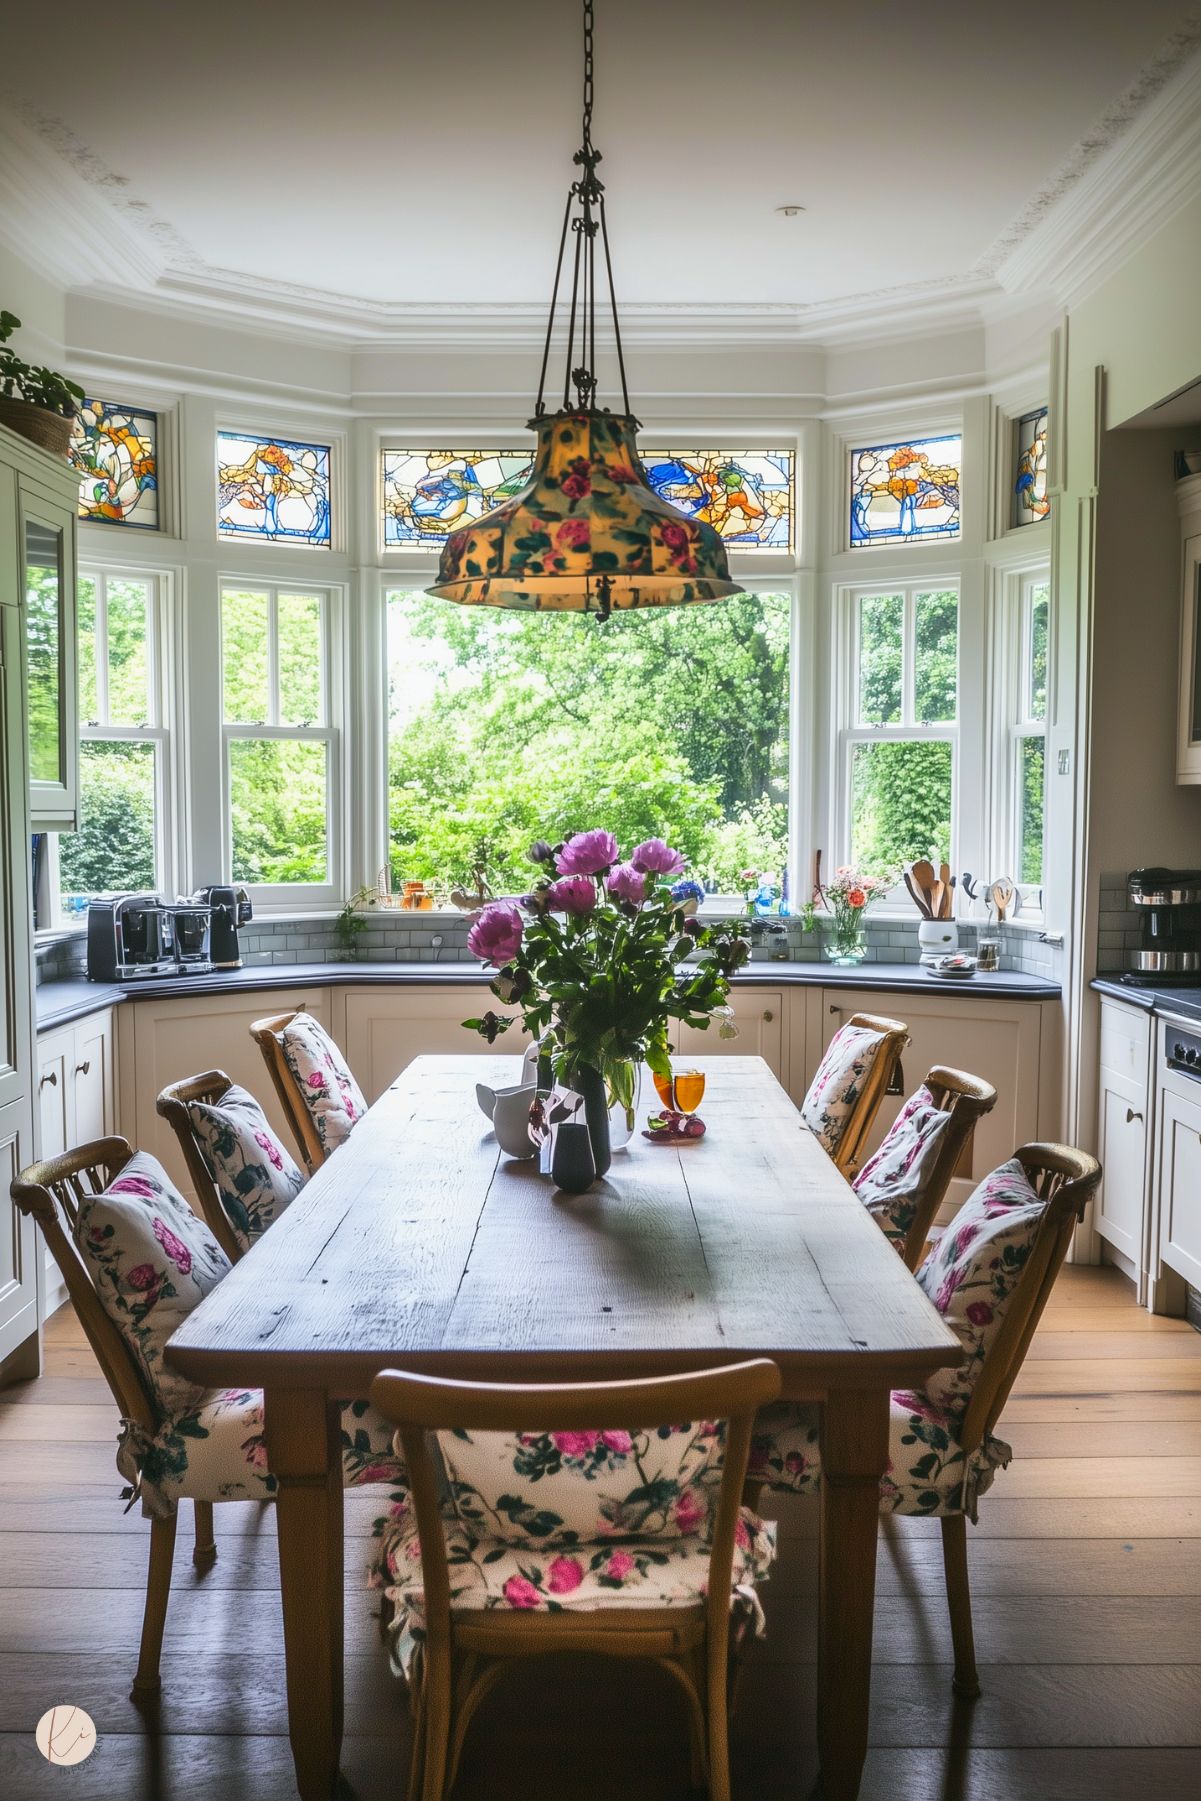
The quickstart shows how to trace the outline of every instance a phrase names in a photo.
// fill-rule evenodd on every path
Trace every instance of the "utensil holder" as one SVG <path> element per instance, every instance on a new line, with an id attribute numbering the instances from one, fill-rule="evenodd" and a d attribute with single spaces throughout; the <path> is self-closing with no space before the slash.
<path id="1" fill-rule="evenodd" d="M 952 920 L 923 920 L 919 923 L 918 936 L 920 959 L 923 964 L 932 963 L 943 956 L 956 953 L 958 949 L 958 931 L 956 922 Z"/>

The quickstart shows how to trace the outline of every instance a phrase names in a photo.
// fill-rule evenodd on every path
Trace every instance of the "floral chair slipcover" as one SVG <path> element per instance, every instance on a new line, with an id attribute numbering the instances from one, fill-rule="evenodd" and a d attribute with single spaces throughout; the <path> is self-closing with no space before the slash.
<path id="1" fill-rule="evenodd" d="M 971 1397 L 1034 1242 L 1046 1206 L 1033 1189 L 1016 1157 L 988 1175 L 961 1209 L 954 1223 L 920 1268 L 916 1278 L 968 1353 L 962 1366 L 936 1371 L 922 1391 L 898 1391 L 891 1396 L 889 1468 L 881 1483 L 881 1511 L 946 1516 L 962 1512 L 975 1521 L 977 1500 L 1012 1457 L 1011 1447 L 990 1433 L 972 1453 L 966 1455 L 959 1434 Z M 747 1478 L 781 1491 L 805 1493 L 821 1485 L 818 1408 L 781 1402 L 758 1415 Z"/>
<path id="2" fill-rule="evenodd" d="M 189 1121 L 235 1238 L 243 1252 L 278 1217 L 303 1186 L 306 1177 L 273 1130 L 257 1100 L 245 1089 L 233 1084 L 216 1103 L 194 1100 L 186 1104 Z"/>
<path id="3" fill-rule="evenodd" d="M 156 1431 L 124 1418 L 118 1448 L 117 1465 L 151 1517 L 168 1517 L 180 1496 L 203 1501 L 271 1498 L 276 1485 L 265 1460 L 262 1393 L 258 1390 L 206 1391 L 166 1365 L 163 1354 L 168 1338 L 231 1268 L 228 1260 L 205 1223 L 192 1212 L 155 1158 L 138 1151 L 102 1193 L 81 1199 L 74 1240 L 92 1274 L 97 1296 L 128 1348 L 159 1419 Z M 344 1478 L 349 1486 L 378 1481 L 403 1482 L 405 1472 L 392 1451 L 392 1428 L 363 1400 L 343 1408 L 342 1439 Z"/>
<path id="4" fill-rule="evenodd" d="M 943 1138 L 950 1125 L 951 1115 L 939 1108 L 931 1091 L 924 1083 L 905 1103 L 881 1144 L 851 1180 L 856 1194 L 899 1254 L 904 1254 L 905 1242 L 936 1166 Z"/>
<path id="5" fill-rule="evenodd" d="M 313 1122 L 322 1151 L 327 1155 L 345 1142 L 354 1126 L 367 1110 L 366 1100 L 338 1048 L 317 1021 L 307 1014 L 299 1012 L 283 1029 L 280 1039 L 284 1059 Z"/>
<path id="6" fill-rule="evenodd" d="M 707 1592 L 711 1528 L 721 1477 L 724 1437 L 722 1422 L 708 1421 L 645 1432 L 438 1433 L 437 1443 L 447 1479 L 445 1527 L 453 1609 L 583 1611 L 614 1607 L 692 1606 Z M 424 1636 L 424 1594 L 416 1521 L 407 1495 L 401 1495 L 377 1527 L 381 1542 L 380 1570 L 373 1578 L 396 1608 L 391 1630 L 394 1666 L 406 1676 Z M 763 1630 L 756 1584 L 765 1579 L 775 1556 L 775 1527 L 743 1507 L 737 1523 L 731 1604 L 739 1632 Z"/>
<path id="7" fill-rule="evenodd" d="M 831 1157 L 835 1154 L 863 1089 L 863 1085 L 885 1040 L 885 1034 L 849 1023 L 840 1028 L 831 1039 L 801 1107 L 801 1117 Z"/>

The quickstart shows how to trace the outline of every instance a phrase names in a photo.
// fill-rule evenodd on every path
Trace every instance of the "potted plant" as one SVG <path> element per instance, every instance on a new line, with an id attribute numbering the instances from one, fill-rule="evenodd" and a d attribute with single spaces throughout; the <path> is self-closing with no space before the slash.
<path id="1" fill-rule="evenodd" d="M 0 347 L 0 421 L 32 443 L 66 458 L 78 403 L 84 399 L 83 389 L 47 367 L 28 364 L 11 350 Z M 6 309 L 0 312 L 0 345 L 4 345 L 21 323 L 20 319 Z"/>
<path id="2" fill-rule="evenodd" d="M 671 894 L 685 860 L 659 838 L 641 843 L 622 861 L 614 835 L 602 830 L 580 832 L 555 848 L 540 840 L 529 854 L 543 872 L 531 891 L 516 901 L 496 901 L 484 907 L 468 935 L 468 949 L 498 969 L 490 987 L 502 1003 L 519 1008 L 526 1030 L 539 1042 L 557 1077 L 584 1098 L 597 1175 L 609 1167 L 608 1100 L 625 1109 L 632 1130 L 636 1071 L 644 1060 L 657 1075 L 670 1076 L 668 1025 L 673 1018 L 704 1030 L 725 1009 L 730 977 L 749 955 L 742 922 L 728 921 L 704 927 Z M 491 1010 L 463 1023 L 492 1042 L 514 1021 Z M 682 968 L 683 960 L 699 949 L 699 962 Z"/>

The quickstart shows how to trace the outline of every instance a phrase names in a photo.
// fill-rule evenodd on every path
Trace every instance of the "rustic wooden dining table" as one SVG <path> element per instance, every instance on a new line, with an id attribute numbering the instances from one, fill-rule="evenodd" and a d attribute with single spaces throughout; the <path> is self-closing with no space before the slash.
<path id="1" fill-rule="evenodd" d="M 475 1101 L 475 1083 L 513 1080 L 513 1057 L 423 1056 L 411 1063 L 281 1217 L 169 1341 L 167 1362 L 205 1386 L 252 1385 L 264 1388 L 268 1461 L 278 1480 L 277 1520 L 290 1736 L 303 1801 L 328 1801 L 337 1782 L 343 1720 L 343 1503 L 337 1402 L 365 1395 L 382 1368 L 505 1381 L 613 1379 L 711 1367 L 754 1353 L 778 1362 L 785 1396 L 822 1403 L 818 1741 L 825 1801 L 854 1801 L 867 1747 L 880 1474 L 886 1468 L 889 1393 L 960 1359 L 960 1348 L 760 1058 L 733 1056 L 697 1060 L 707 1077 L 704 1138 L 678 1148 L 650 1144 L 638 1132 L 604 1179 L 580 1197 L 563 1194 L 531 1164 L 505 1159 Z"/>

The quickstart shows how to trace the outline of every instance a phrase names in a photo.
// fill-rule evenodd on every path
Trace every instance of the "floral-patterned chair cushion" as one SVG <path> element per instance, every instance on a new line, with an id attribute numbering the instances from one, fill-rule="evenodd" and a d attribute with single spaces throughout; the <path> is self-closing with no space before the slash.
<path id="1" fill-rule="evenodd" d="M 313 1122 L 322 1151 L 329 1154 L 346 1140 L 354 1126 L 366 1111 L 366 1101 L 340 1051 L 317 1021 L 307 1014 L 300 1013 L 281 1031 L 280 1040 L 284 1057 L 300 1091 Z"/>
<path id="2" fill-rule="evenodd" d="M 256 1098 L 235 1084 L 215 1103 L 192 1101 L 186 1109 L 203 1158 L 217 1185 L 219 1196 L 237 1243 L 244 1252 L 298 1194 L 306 1177 L 274 1132 Z"/>
<path id="3" fill-rule="evenodd" d="M 706 1537 L 633 1539 L 619 1543 L 588 1541 L 568 1547 L 528 1552 L 454 1519 L 445 1521 L 452 1612 L 493 1609 L 548 1612 L 589 1611 L 619 1607 L 696 1606 L 707 1594 L 710 1548 Z M 410 1675 L 413 1656 L 424 1639 L 424 1599 L 420 1549 L 413 1510 L 406 1495 L 395 1501 L 382 1529 L 381 1568 L 375 1577 L 397 1609 L 391 1626 L 393 1663 L 401 1674 Z M 737 1628 L 762 1630 L 762 1615 L 755 1586 L 767 1577 L 776 1552 L 775 1526 L 743 1508 L 737 1524 L 731 1602 Z"/>
<path id="4" fill-rule="evenodd" d="M 118 1447 L 117 1468 L 132 1486 L 126 1493 L 141 1498 L 144 1513 L 152 1517 L 172 1514 L 180 1497 L 213 1502 L 228 1500 L 271 1500 L 278 1486 L 267 1465 L 262 1390 L 203 1391 L 197 1404 L 164 1422 L 154 1435 L 125 1420 Z M 382 1482 L 406 1485 L 405 1468 L 393 1448 L 394 1426 L 363 1400 L 343 1405 L 341 1431 L 343 1478 L 347 1488 Z"/>
<path id="5" fill-rule="evenodd" d="M 1018 1158 L 1011 1159 L 983 1179 L 917 1272 L 917 1280 L 944 1319 L 964 1345 L 966 1354 L 962 1365 L 937 1371 L 925 1383 L 930 1402 L 961 1415 L 970 1400 L 989 1348 L 1000 1330 L 1007 1307 L 1030 1253 L 1047 1204 L 1036 1195 Z"/>
<path id="6" fill-rule="evenodd" d="M 178 1416 L 197 1406 L 204 1390 L 167 1366 L 162 1355 L 168 1339 L 232 1266 L 208 1228 L 173 1187 L 161 1165 L 145 1152 L 137 1152 L 101 1195 L 82 1200 L 75 1230 L 76 1243 L 91 1271 L 99 1300 L 129 1346 L 151 1398 L 165 1416 Z"/>
<path id="7" fill-rule="evenodd" d="M 847 1024 L 840 1028 L 831 1040 L 803 1102 L 801 1112 L 803 1120 L 831 1156 L 836 1152 L 869 1073 L 884 1041 L 884 1035 L 869 1028 Z"/>
<path id="8" fill-rule="evenodd" d="M 882 1143 L 853 1178 L 852 1186 L 865 1207 L 899 1253 L 903 1253 L 906 1239 L 931 1179 L 945 1133 L 950 1123 L 950 1114 L 939 1109 L 929 1088 L 924 1083 L 905 1103 Z"/>
<path id="9" fill-rule="evenodd" d="M 958 1416 L 937 1405 L 919 1391 L 896 1391 L 891 1395 L 888 1468 L 880 1483 L 880 1512 L 940 1516 L 965 1512 L 975 1521 L 977 1500 L 991 1485 L 997 1469 L 1008 1464 L 1013 1453 L 1007 1443 L 990 1435 L 970 1457 L 965 1454 L 958 1435 Z M 819 1490 L 822 1478 L 819 1426 L 820 1410 L 816 1405 L 778 1402 L 757 1415 L 747 1480 L 757 1480 L 773 1491 L 803 1494 Z"/>
<path id="10" fill-rule="evenodd" d="M 544 1549 L 603 1539 L 692 1537 L 704 1532 L 717 1501 L 724 1453 L 724 1422 L 707 1421 L 630 1434 L 625 1431 L 528 1432 L 523 1434 L 444 1432 L 437 1436 L 453 1509 L 464 1528 L 522 1549 Z"/>

